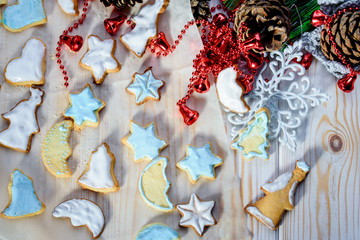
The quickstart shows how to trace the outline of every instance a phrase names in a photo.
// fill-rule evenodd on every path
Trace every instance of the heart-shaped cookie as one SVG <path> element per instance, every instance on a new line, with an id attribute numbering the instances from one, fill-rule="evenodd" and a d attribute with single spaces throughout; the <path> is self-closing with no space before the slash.
<path id="1" fill-rule="evenodd" d="M 43 24 L 47 22 L 47 19 L 42 0 L 18 0 L 17 4 L 9 6 L 4 10 L 2 19 L 4 27 L 8 30 L 14 32 L 19 32 L 30 27 Z"/>
<path id="2" fill-rule="evenodd" d="M 21 56 L 10 61 L 7 65 L 5 69 L 4 74 L 6 81 L 11 84 L 16 85 L 29 86 L 33 84 L 36 85 L 42 85 L 45 83 L 45 79 L 44 75 L 46 62 L 45 57 L 46 46 L 42 41 L 36 38 L 31 38 L 26 42 L 22 52 Z"/>

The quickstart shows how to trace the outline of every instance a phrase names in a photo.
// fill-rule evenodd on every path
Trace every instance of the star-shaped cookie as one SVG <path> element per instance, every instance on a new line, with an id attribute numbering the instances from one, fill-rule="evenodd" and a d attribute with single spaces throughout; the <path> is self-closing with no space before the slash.
<path id="1" fill-rule="evenodd" d="M 216 224 L 216 221 L 213 216 L 211 212 L 215 204 L 215 201 L 201 201 L 195 193 L 193 193 L 188 204 L 181 204 L 177 205 L 177 209 L 182 216 L 179 225 L 185 227 L 192 227 L 199 236 L 201 237 L 203 234 L 205 226 L 211 226 Z"/>
<path id="2" fill-rule="evenodd" d="M 123 143 L 131 148 L 134 152 L 134 161 L 146 160 L 144 159 L 150 160 L 154 159 L 159 156 L 160 152 L 167 146 L 167 141 L 160 139 L 157 135 L 156 130 L 156 126 L 154 122 L 150 123 L 144 127 L 140 126 L 133 121 L 130 121 L 130 134 L 121 140 Z"/>
<path id="3" fill-rule="evenodd" d="M 95 97 L 91 87 L 88 83 L 81 92 L 73 94 L 69 94 L 70 105 L 63 114 L 65 117 L 73 119 L 75 123 L 75 129 L 80 130 L 87 126 L 93 127 L 97 127 L 99 124 L 99 111 L 105 107 L 105 102 Z"/>
<path id="4" fill-rule="evenodd" d="M 212 151 L 211 143 L 207 143 L 207 144 L 201 147 L 195 147 L 188 144 L 186 151 L 186 158 L 181 161 L 177 163 L 177 167 L 187 172 L 192 183 L 196 183 L 200 177 L 203 177 L 215 180 L 216 176 L 214 168 L 223 164 L 223 160 L 219 157 L 215 155 Z"/>
<path id="5" fill-rule="evenodd" d="M 81 58 L 80 63 L 81 66 L 91 71 L 96 84 L 101 84 L 104 80 L 107 74 L 113 72 L 118 72 L 121 67 L 114 55 L 116 45 L 116 41 L 113 39 L 108 39 L 102 40 L 97 36 L 91 34 L 88 38 L 88 50 L 85 55 Z"/>
<path id="6" fill-rule="evenodd" d="M 160 97 L 161 98 L 159 89 L 165 84 L 165 82 L 161 80 L 156 79 L 154 75 L 153 74 L 151 67 L 147 69 L 146 69 L 144 73 L 145 74 L 134 73 L 132 82 L 126 89 L 129 93 L 134 94 L 136 98 L 136 104 L 139 105 L 143 104 L 146 101 L 150 99 L 156 101 L 160 101 Z"/>

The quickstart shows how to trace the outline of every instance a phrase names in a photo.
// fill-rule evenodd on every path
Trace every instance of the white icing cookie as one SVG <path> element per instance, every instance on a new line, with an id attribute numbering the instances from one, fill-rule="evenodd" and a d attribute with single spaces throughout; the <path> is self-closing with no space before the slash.
<path id="1" fill-rule="evenodd" d="M 78 15 L 78 4 L 77 0 L 57 0 L 60 7 L 63 12 L 70 15 Z"/>
<path id="2" fill-rule="evenodd" d="M 60 204 L 53 210 L 52 215 L 57 218 L 63 218 L 67 217 L 71 219 L 71 224 L 76 227 L 86 226 L 92 234 L 93 238 L 98 238 L 102 234 L 105 224 L 105 218 L 103 213 L 100 207 L 92 201 L 84 199 L 73 199 L 64 202 Z"/>
<path id="3" fill-rule="evenodd" d="M 43 85 L 45 82 L 45 77 L 46 57 L 45 59 L 46 45 L 42 41 L 36 38 L 30 38 L 25 44 L 21 56 L 10 61 L 7 65 L 5 69 L 4 74 L 6 81 L 14 85 Z"/>
<path id="4" fill-rule="evenodd" d="M 2 114 L 2 116 L 5 120 L 9 120 L 9 127 L 0 132 L 0 145 L 19 151 L 24 152 L 29 152 L 31 147 L 31 140 L 32 136 L 40 131 L 37 120 L 37 116 L 36 114 L 38 106 L 42 104 L 42 99 L 44 92 L 37 88 L 30 88 L 31 95 L 29 99 L 20 101 L 13 109 L 6 113 Z"/>
<path id="5" fill-rule="evenodd" d="M 216 87 L 219 100 L 225 107 L 231 111 L 238 113 L 245 113 L 251 110 L 243 98 L 244 90 L 242 87 L 237 84 L 236 80 L 238 76 L 237 72 L 233 68 L 232 66 L 221 71 L 218 75 L 216 83 Z"/>
<path id="6" fill-rule="evenodd" d="M 118 72 L 121 67 L 114 55 L 116 45 L 116 41 L 113 39 L 107 39 L 102 41 L 99 37 L 91 34 L 88 38 L 88 50 L 86 54 L 82 57 L 79 64 L 83 67 L 91 71 L 96 84 L 101 84 L 104 80 L 108 72 L 109 73 Z"/>
<path id="7" fill-rule="evenodd" d="M 157 34 L 157 23 L 159 15 L 164 12 L 170 0 L 155 0 L 155 3 L 152 5 L 148 5 L 144 6 L 134 18 L 132 18 L 136 25 L 131 31 L 121 36 L 120 39 L 126 46 L 128 48 L 132 51 L 140 58 L 145 53 L 146 47 L 151 40 L 151 39 L 156 38 Z"/>
<path id="8" fill-rule="evenodd" d="M 108 145 L 105 143 L 98 147 L 98 149 L 92 153 L 91 157 L 86 169 L 83 174 L 79 177 L 78 182 L 84 189 L 89 189 L 93 191 L 100 192 L 113 192 L 119 190 L 119 185 L 116 179 L 114 171 L 115 157 L 111 152 Z"/>

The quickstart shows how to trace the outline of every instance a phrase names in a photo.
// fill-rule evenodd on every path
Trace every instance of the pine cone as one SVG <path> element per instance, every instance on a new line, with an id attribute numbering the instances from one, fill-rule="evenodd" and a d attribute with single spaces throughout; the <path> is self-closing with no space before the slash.
<path id="1" fill-rule="evenodd" d="M 115 8 L 120 9 L 125 6 L 128 6 L 133 7 L 137 2 L 142 4 L 143 0 L 100 0 L 105 6 L 106 7 L 113 5 Z"/>
<path id="2" fill-rule="evenodd" d="M 265 49 L 264 51 L 268 52 L 281 49 L 283 45 L 289 38 L 291 27 L 290 10 L 285 5 L 284 0 L 246 0 L 235 13 L 234 31 L 235 30 L 239 36 L 240 26 L 245 22 L 247 29 L 243 34 L 243 40 L 253 37 L 255 33 L 260 33 L 261 41 Z"/>
<path id="3" fill-rule="evenodd" d="M 331 31 L 335 41 L 337 48 L 347 61 L 349 63 L 354 67 L 360 63 L 360 11 L 348 11 L 335 19 L 332 24 Z M 333 60 L 340 61 L 334 47 L 332 47 L 332 43 L 329 36 L 327 27 L 325 27 L 321 35 L 321 49 L 326 58 Z"/>
<path id="4" fill-rule="evenodd" d="M 210 0 L 190 0 L 191 4 L 192 12 L 195 19 L 196 20 L 207 19 L 211 17 L 212 16 L 211 12 L 209 8 L 208 1 Z"/>

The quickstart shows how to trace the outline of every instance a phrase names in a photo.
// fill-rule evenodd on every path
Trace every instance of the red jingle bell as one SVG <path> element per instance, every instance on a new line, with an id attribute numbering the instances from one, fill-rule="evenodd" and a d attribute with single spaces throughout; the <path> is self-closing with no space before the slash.
<path id="1" fill-rule="evenodd" d="M 244 56 L 247 63 L 248 68 L 253 69 L 258 69 L 262 64 L 264 60 L 263 56 L 259 54 L 255 54 L 254 52 L 250 51 L 244 55 Z"/>
<path id="2" fill-rule="evenodd" d="M 239 78 L 237 81 L 244 87 L 244 93 L 249 93 L 253 88 L 254 79 L 253 75 L 245 75 L 243 78 Z"/>
<path id="3" fill-rule="evenodd" d="M 158 38 L 152 41 L 153 46 L 154 46 L 161 49 L 163 51 L 168 51 L 166 50 L 170 49 L 170 45 L 167 40 L 164 33 L 162 32 L 161 32 L 158 34 Z"/>
<path id="4" fill-rule="evenodd" d="M 220 13 L 219 13 L 215 15 L 214 14 L 212 21 L 213 24 L 218 28 L 222 27 L 221 26 L 229 24 L 229 21 L 228 21 L 226 16 L 224 14 Z"/>
<path id="5" fill-rule="evenodd" d="M 254 50 L 260 52 L 264 50 L 264 48 L 261 42 L 260 34 L 258 33 L 256 33 L 253 37 L 244 41 L 244 50 L 247 51 Z"/>
<path id="6" fill-rule="evenodd" d="M 338 81 L 338 87 L 343 91 L 347 93 L 349 93 L 353 91 L 355 82 L 357 78 L 357 74 L 354 72 L 352 72 L 347 75 L 347 76 L 343 78 Z"/>
<path id="7" fill-rule="evenodd" d="M 190 125 L 192 125 L 198 119 L 199 115 L 199 113 L 195 110 L 193 110 L 189 108 L 184 104 L 183 104 L 179 106 L 179 110 L 182 115 L 184 119 L 185 124 Z"/>
<path id="8" fill-rule="evenodd" d="M 311 24 L 315 27 L 319 27 L 325 24 L 326 22 L 329 18 L 329 16 L 324 13 L 324 12 L 320 10 L 317 10 L 312 13 L 311 22 Z"/>
<path id="9" fill-rule="evenodd" d="M 298 64 L 300 64 L 307 70 L 309 69 L 312 63 L 313 59 L 313 55 L 310 53 L 306 53 L 306 55 L 305 53 L 300 61 L 297 61 L 295 58 L 293 61 Z"/>
<path id="10" fill-rule="evenodd" d="M 210 87 L 210 83 L 206 74 L 202 74 L 196 81 L 193 86 L 195 91 L 199 93 L 205 93 L 209 91 Z"/>
<path id="11" fill-rule="evenodd" d="M 61 35 L 60 37 L 61 41 L 69 47 L 71 51 L 78 52 L 81 48 L 83 44 L 83 38 L 81 36 L 77 35 L 73 36 L 65 35 Z"/>
<path id="12" fill-rule="evenodd" d="M 109 34 L 114 35 L 119 29 L 125 21 L 128 18 L 124 15 L 122 14 L 117 17 L 113 18 L 109 18 L 105 20 L 104 21 L 104 25 L 106 30 Z"/>

